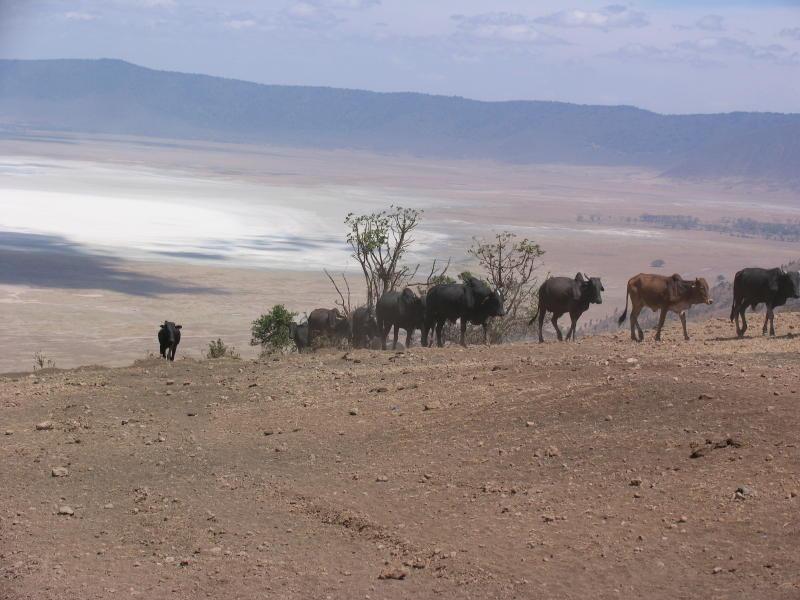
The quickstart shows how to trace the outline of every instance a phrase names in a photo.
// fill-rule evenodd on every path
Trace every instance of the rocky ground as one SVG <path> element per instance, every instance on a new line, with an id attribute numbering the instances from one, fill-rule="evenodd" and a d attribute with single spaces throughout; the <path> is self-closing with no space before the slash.
<path id="1" fill-rule="evenodd" d="M 777 318 L 780 338 L 731 339 L 732 326 L 724 320 L 692 325 L 693 341 L 684 342 L 673 324 L 662 343 L 632 344 L 624 332 L 563 344 L 556 343 L 386 352 L 333 352 L 263 361 L 146 361 L 127 368 L 50 371 L 0 377 L 0 597 L 5 599 L 128 598 L 800 598 L 800 383 L 797 378 L 800 315 L 781 315 Z"/>

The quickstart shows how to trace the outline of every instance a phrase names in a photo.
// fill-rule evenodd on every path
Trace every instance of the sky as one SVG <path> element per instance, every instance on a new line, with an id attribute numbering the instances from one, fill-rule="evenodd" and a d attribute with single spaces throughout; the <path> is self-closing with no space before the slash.
<path id="1" fill-rule="evenodd" d="M 152 68 L 208 74 L 266 83 L 329 86 L 385 91 L 409 91 L 462 96 L 484 100 L 535 99 L 594 104 L 626 104 L 666 113 L 703 113 L 741 110 L 800 112 L 800 0 L 639 0 L 634 2 L 547 0 L 147 0 L 0 0 L 0 58 L 118 58 Z"/>

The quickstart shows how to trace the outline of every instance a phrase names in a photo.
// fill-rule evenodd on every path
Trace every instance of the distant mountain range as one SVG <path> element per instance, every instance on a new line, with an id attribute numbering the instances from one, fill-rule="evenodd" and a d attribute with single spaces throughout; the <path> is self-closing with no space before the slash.
<path id="1" fill-rule="evenodd" d="M 800 114 L 738 113 L 695 115 L 663 115 L 627 106 L 597 106 L 537 101 L 484 102 L 461 98 L 409 93 L 385 93 L 317 87 L 266 85 L 209 76 L 152 70 L 118 60 L 0 60 L 0 129 L 22 128 L 277 144 L 304 147 L 354 149 L 387 153 L 404 153 L 433 158 L 476 158 L 518 163 L 557 163 L 577 165 L 635 165 L 655 168 L 672 177 L 761 180 L 800 187 Z"/>

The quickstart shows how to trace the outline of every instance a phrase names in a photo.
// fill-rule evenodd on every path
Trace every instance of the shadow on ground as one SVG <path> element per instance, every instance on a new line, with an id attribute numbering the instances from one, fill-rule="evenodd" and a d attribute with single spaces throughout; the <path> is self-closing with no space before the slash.
<path id="1" fill-rule="evenodd" d="M 86 248 L 59 236 L 0 231 L 0 284 L 12 284 L 40 287 L 75 289 L 102 289 L 136 296 L 153 297 L 166 294 L 225 294 L 221 289 L 194 285 L 126 270 L 124 266 L 124 261 L 116 257 L 89 252 Z"/>

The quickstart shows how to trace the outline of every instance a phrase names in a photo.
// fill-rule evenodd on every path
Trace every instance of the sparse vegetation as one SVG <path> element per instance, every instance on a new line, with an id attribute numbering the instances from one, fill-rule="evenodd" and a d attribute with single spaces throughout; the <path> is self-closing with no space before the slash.
<path id="1" fill-rule="evenodd" d="M 666 263 L 663 259 L 656 259 L 652 261 L 651 260 L 650 266 L 654 268 L 660 268 L 664 267 Z"/>
<path id="2" fill-rule="evenodd" d="M 283 304 L 276 304 L 268 314 L 262 314 L 259 318 L 252 322 L 251 335 L 251 345 L 260 345 L 267 354 L 285 351 L 293 345 L 290 334 L 290 328 L 294 318 L 298 314 L 287 310 Z"/>
<path id="3" fill-rule="evenodd" d="M 422 211 L 415 209 L 393 206 L 388 210 L 362 215 L 348 214 L 344 222 L 349 228 L 346 239 L 353 251 L 353 257 L 361 267 L 367 290 L 367 306 L 372 308 L 383 293 L 403 286 L 413 277 L 418 269 L 402 264 L 402 260 L 413 242 L 412 234 L 420 222 Z"/>
<path id="4" fill-rule="evenodd" d="M 53 360 L 47 357 L 42 351 L 39 351 L 34 354 L 34 365 L 33 367 L 34 371 L 46 368 L 55 368 L 56 364 Z"/>
<path id="5" fill-rule="evenodd" d="M 235 347 L 226 345 L 221 338 L 217 338 L 217 340 L 212 340 L 209 344 L 206 357 L 210 359 L 228 358 L 237 359 L 241 358 L 240 354 Z"/>
<path id="6" fill-rule="evenodd" d="M 492 342 L 500 342 L 510 337 L 524 334 L 527 321 L 535 308 L 536 294 L 538 287 L 537 271 L 544 251 L 538 244 L 526 238 L 520 239 L 516 234 L 509 232 L 496 233 L 494 238 L 489 240 L 475 240 L 469 252 L 486 272 L 490 283 L 502 296 L 506 313 L 504 317 L 491 319 L 490 332 Z M 470 275 L 466 271 L 462 276 Z"/>

